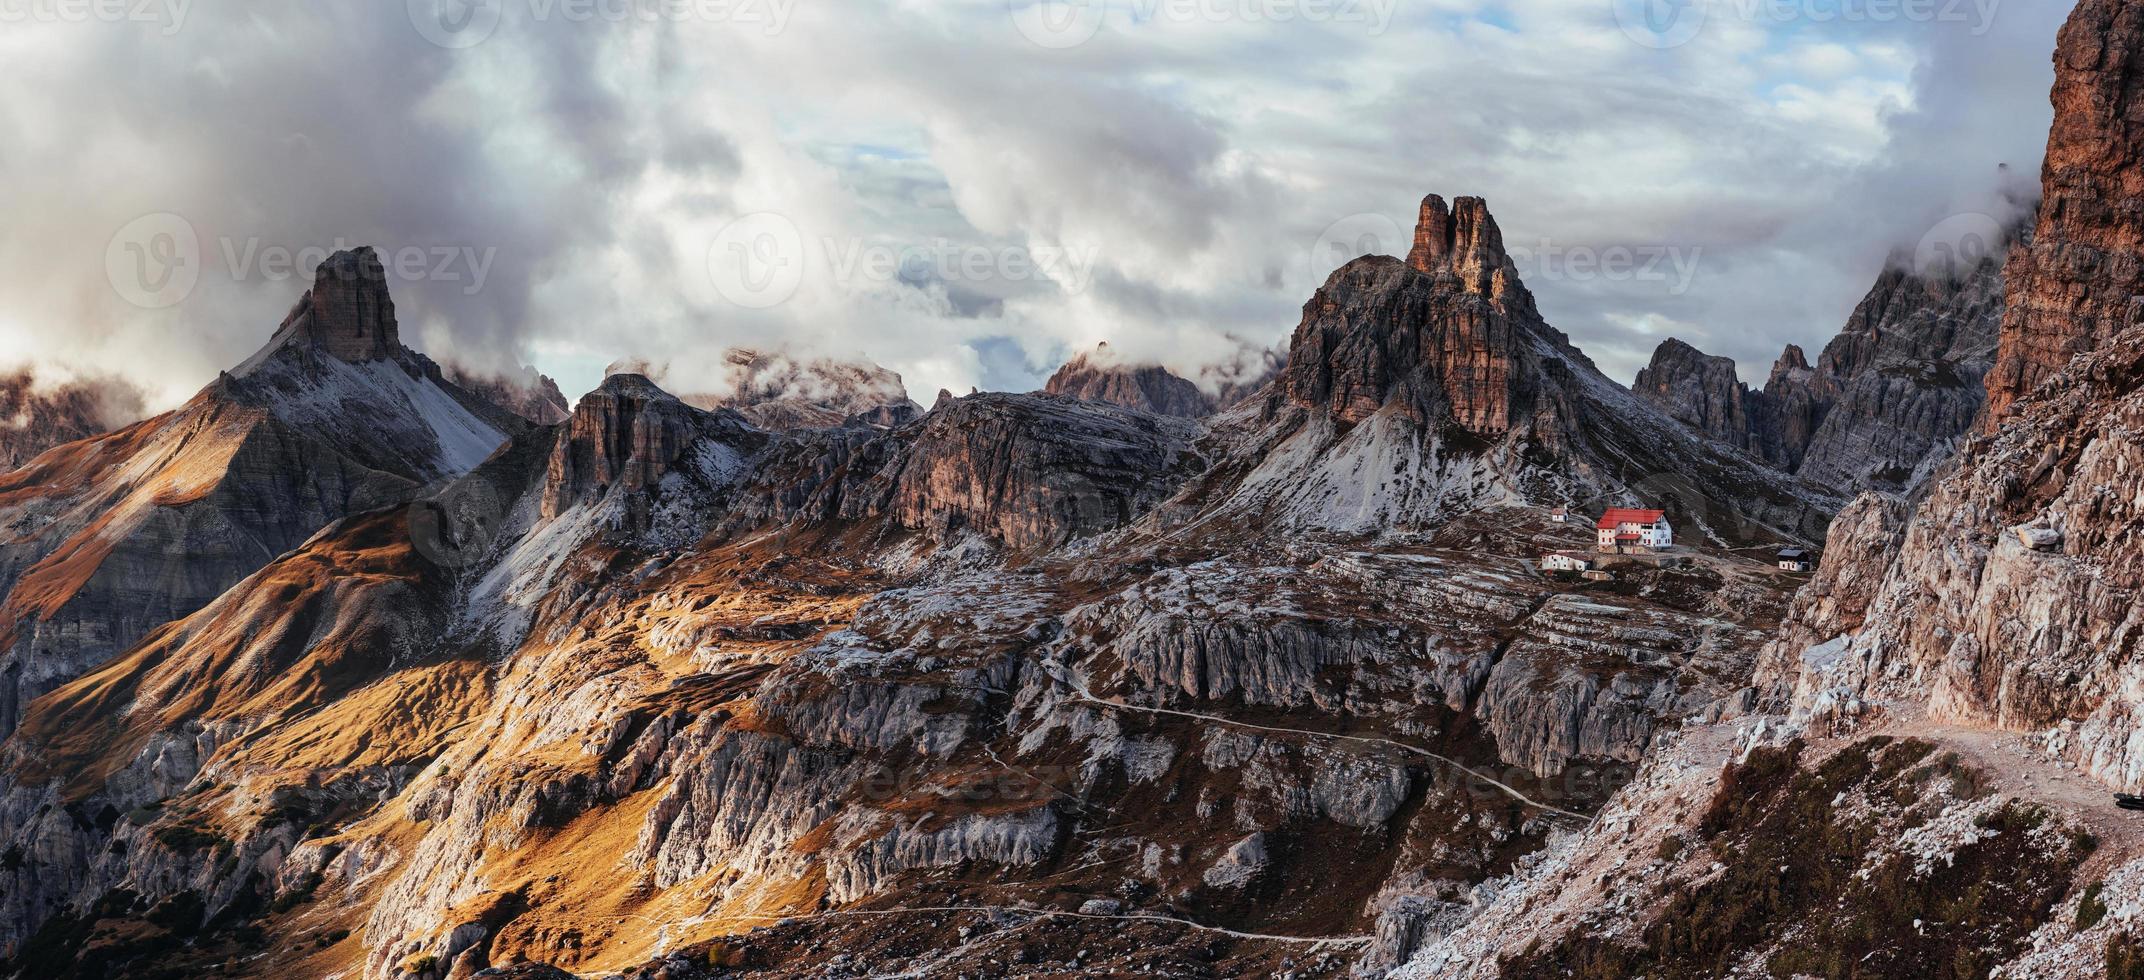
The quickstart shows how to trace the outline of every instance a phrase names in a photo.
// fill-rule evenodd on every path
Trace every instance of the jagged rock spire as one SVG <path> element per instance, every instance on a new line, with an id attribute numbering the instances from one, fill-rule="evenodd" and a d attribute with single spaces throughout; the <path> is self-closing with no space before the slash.
<path id="1" fill-rule="evenodd" d="M 278 336 L 309 344 L 347 362 L 358 363 L 391 357 L 401 347 L 394 306 L 387 287 L 385 270 L 372 247 L 337 252 L 316 269 L 314 285 L 297 303 L 278 330 Z"/>
<path id="2" fill-rule="evenodd" d="M 1533 310 L 1533 299 L 1522 283 L 1505 248 L 1499 227 L 1481 197 L 1458 196 L 1449 206 L 1440 195 L 1430 194 L 1422 201 L 1412 249 L 1406 260 L 1414 269 L 1434 276 L 1455 278 L 1465 291 L 1529 311 Z"/>

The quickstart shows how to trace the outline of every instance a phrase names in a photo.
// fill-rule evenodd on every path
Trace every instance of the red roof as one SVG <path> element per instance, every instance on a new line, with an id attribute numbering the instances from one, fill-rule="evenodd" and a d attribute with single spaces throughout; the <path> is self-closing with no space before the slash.
<path id="1" fill-rule="evenodd" d="M 1647 525 L 1657 524 L 1663 520 L 1665 511 L 1657 510 L 1627 509 L 1609 509 L 1599 520 L 1596 525 L 1597 529 L 1613 529 L 1624 523 Z"/>

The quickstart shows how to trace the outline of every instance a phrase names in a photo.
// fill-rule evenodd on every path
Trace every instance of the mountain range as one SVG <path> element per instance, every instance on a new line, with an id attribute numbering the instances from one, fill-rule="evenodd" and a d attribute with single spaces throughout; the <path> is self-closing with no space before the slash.
<path id="1" fill-rule="evenodd" d="M 1408 256 L 1362 255 L 1331 272 L 1262 376 L 1194 380 L 1099 349 L 1075 357 L 1038 393 L 941 394 L 927 410 L 883 367 L 764 351 L 727 351 L 713 377 L 631 360 L 570 405 L 541 375 L 450 371 L 404 346 L 383 270 L 367 248 L 332 256 L 262 349 L 169 414 L 55 443 L 0 480 L 0 968 L 18 977 L 488 977 L 1161 976 L 2100 976 L 2144 942 L 2144 835 L 2106 800 L 2144 781 L 2136 654 L 2144 328 L 2133 314 L 2144 223 L 2135 206 L 2144 3 L 2082 0 L 2061 36 L 2043 200 L 2005 258 L 1941 280 L 1889 269 L 1813 366 L 1791 348 L 1761 391 L 1741 385 L 1732 363 L 1671 341 L 1626 389 L 1543 318 L 1482 198 L 1424 198 Z M 1599 555 L 1590 515 L 1612 507 L 1661 509 L 1680 545 L 1667 554 Z M 1600 576 L 1544 573 L 1553 551 L 1590 553 Z M 1786 546 L 1822 549 L 1814 576 L 1779 567 Z"/>

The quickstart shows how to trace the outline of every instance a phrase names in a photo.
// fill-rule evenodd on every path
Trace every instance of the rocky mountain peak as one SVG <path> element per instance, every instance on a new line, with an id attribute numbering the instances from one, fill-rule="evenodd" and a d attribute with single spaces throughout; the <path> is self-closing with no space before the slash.
<path id="1" fill-rule="evenodd" d="M 555 517 L 574 506 L 600 499 L 616 486 L 635 492 L 654 487 L 677 468 L 687 449 L 699 438 L 709 417 L 637 373 L 611 375 L 594 391 L 581 398 L 552 452 L 542 504 L 545 517 Z"/>
<path id="2" fill-rule="evenodd" d="M 1454 207 L 1432 194 L 1423 203 L 1415 244 L 1407 261 L 1383 256 L 1363 256 L 1337 270 L 1310 300 L 1294 336 L 1280 391 L 1299 405 L 1323 408 L 1344 424 L 1358 423 L 1388 405 L 1399 404 L 1419 423 L 1454 423 L 1478 436 L 1500 436 L 1526 414 L 1544 382 L 1530 368 L 1544 348 L 1567 349 L 1567 341 L 1541 320 L 1504 247 L 1497 225 L 1480 198 L 1461 197 Z"/>
<path id="3" fill-rule="evenodd" d="M 683 366 L 630 359 L 611 364 L 608 373 L 641 375 L 676 392 L 685 404 L 705 410 L 733 409 L 755 426 L 773 431 L 832 427 L 861 416 L 863 421 L 906 420 L 921 410 L 909 399 L 901 375 L 874 363 L 737 347 L 723 352 L 721 365 L 707 377 L 687 377 Z"/>
<path id="4" fill-rule="evenodd" d="M 1785 348 L 1781 356 L 1775 361 L 1768 386 L 1810 371 L 1811 367 L 1804 351 L 1799 345 L 1789 344 Z"/>
<path id="5" fill-rule="evenodd" d="M 1664 409 L 1671 416 L 1717 440 L 1744 450 L 1752 450 L 1751 392 L 1740 382 L 1734 360 L 1707 354 L 1678 339 L 1670 338 L 1658 346 L 1647 368 L 1641 370 L 1633 387 L 1637 394 Z"/>
<path id="6" fill-rule="evenodd" d="M 1500 230 L 1482 198 L 1467 196 L 1456 198 L 1449 206 L 1440 195 L 1430 194 L 1423 200 L 1407 265 L 1435 277 L 1452 276 L 1464 291 L 1531 310 L 1533 299 L 1520 282 L 1515 267 L 1505 249 Z"/>
<path id="7" fill-rule="evenodd" d="M 297 303 L 278 330 L 278 337 L 309 344 L 350 364 L 392 358 L 401 348 L 393 301 L 387 287 L 385 270 L 372 247 L 363 247 L 334 254 L 317 267 L 313 286 Z"/>
<path id="8" fill-rule="evenodd" d="M 1046 384 L 1044 393 L 1106 403 L 1153 413 L 1188 418 L 1204 417 L 1215 410 L 1215 402 L 1194 383 L 1159 365 L 1134 363 L 1115 354 L 1105 341 L 1095 351 L 1078 354 L 1057 371 Z"/>

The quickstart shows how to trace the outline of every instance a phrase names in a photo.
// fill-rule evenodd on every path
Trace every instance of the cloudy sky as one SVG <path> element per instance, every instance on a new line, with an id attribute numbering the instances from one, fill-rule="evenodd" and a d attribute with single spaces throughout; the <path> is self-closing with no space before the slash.
<path id="1" fill-rule="evenodd" d="M 901 372 L 920 401 L 942 388 L 1029 389 L 1069 353 L 1099 341 L 1185 370 L 1285 340 L 1313 288 L 1347 256 L 1397 251 L 1423 193 L 1486 196 L 1547 316 L 1624 381 L 1669 334 L 1734 358 L 1758 381 L 1783 343 L 1822 346 L 1892 253 L 1968 244 L 2015 187 L 2033 186 L 2046 133 L 2053 34 L 2071 4 L 2054 0 L 575 0 L 0 0 L 0 362 L 31 361 L 48 375 L 119 373 L 169 406 L 257 348 L 303 288 L 306 267 L 328 248 L 372 243 L 390 260 L 406 341 L 445 361 L 535 364 L 577 394 L 620 357 L 672 361 L 672 378 L 712 369 L 722 348 L 739 344 L 871 358 Z"/>

